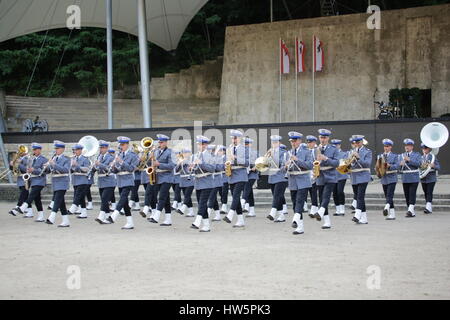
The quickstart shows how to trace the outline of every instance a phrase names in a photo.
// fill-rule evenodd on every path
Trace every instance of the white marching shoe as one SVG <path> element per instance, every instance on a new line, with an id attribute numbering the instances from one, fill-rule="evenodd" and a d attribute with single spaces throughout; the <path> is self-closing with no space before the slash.
<path id="1" fill-rule="evenodd" d="M 139 202 L 136 202 L 133 207 L 129 207 L 134 211 L 140 211 L 141 208 Z"/>
<path id="2" fill-rule="evenodd" d="M 317 206 L 313 206 L 313 204 L 310 209 L 309 217 L 314 218 L 315 218 L 315 214 L 318 212 L 319 208 Z"/>
<path id="3" fill-rule="evenodd" d="M 210 232 L 210 224 L 209 219 L 202 219 L 203 226 L 202 227 L 200 230 L 200 232 Z M 219 213 L 220 215 L 220 210 Z"/>
<path id="4" fill-rule="evenodd" d="M 280 222 L 284 222 L 286 221 L 285 217 L 285 213 L 284 215 L 283 211 L 278 211 L 278 215 L 277 219 L 273 222 L 279 223 Z"/>
<path id="5" fill-rule="evenodd" d="M 87 203 L 86 208 L 88 210 L 93 210 L 93 204 L 91 201 Z"/>
<path id="6" fill-rule="evenodd" d="M 249 212 L 250 206 L 250 204 L 249 203 L 245 203 L 244 207 L 244 211 L 247 212 Z"/>
<path id="7" fill-rule="evenodd" d="M 396 218 L 395 213 L 395 209 L 391 208 L 389 211 L 389 216 L 385 219 L 388 220 L 395 220 Z"/>
<path id="8" fill-rule="evenodd" d="M 81 214 L 81 210 L 82 210 L 81 206 L 78 206 L 75 212 L 77 214 Z"/>
<path id="9" fill-rule="evenodd" d="M 188 208 L 188 214 L 187 212 L 186 217 L 194 217 L 194 214 L 193 207 L 189 207 L 191 208 Z"/>
<path id="10" fill-rule="evenodd" d="M 135 203 L 133 200 L 129 200 L 128 202 L 128 206 L 131 208 L 133 208 Z"/>
<path id="11" fill-rule="evenodd" d="M 49 205 L 48 204 L 48 209 L 51 210 L 52 210 L 54 205 L 54 201 L 51 201 Z"/>
<path id="12" fill-rule="evenodd" d="M 31 208 L 27 208 L 26 211 L 26 215 L 25 213 L 24 218 L 33 218 L 34 216 L 33 209 Z"/>
<path id="13" fill-rule="evenodd" d="M 361 217 L 358 223 L 361 224 L 368 224 L 367 213 L 365 212 L 361 212 Z"/>
<path id="14" fill-rule="evenodd" d="M 412 205 L 409 205 L 408 207 L 408 211 L 406 215 L 407 218 L 410 218 L 415 217 L 415 209 L 414 207 L 416 206 Z"/>
<path id="15" fill-rule="evenodd" d="M 121 229 L 125 230 L 129 230 L 134 229 L 134 225 L 133 221 L 132 216 L 127 216 L 126 219 L 127 222 Z"/>
<path id="16" fill-rule="evenodd" d="M 172 224 L 172 218 L 171 220 L 172 215 L 170 213 L 166 213 L 165 215 L 165 219 L 164 220 L 160 225 L 161 226 L 171 226 Z"/>
<path id="17" fill-rule="evenodd" d="M 362 213 L 360 209 L 356 209 L 355 212 L 354 217 L 352 219 L 353 222 L 358 223 L 360 223 L 358 222 L 362 219 L 361 218 Z"/>
<path id="18" fill-rule="evenodd" d="M 79 207 L 74 204 L 72 204 L 69 208 L 68 210 L 70 214 L 75 214 L 75 213 L 78 208 Z"/>
<path id="19" fill-rule="evenodd" d="M 222 210 L 220 210 L 222 214 L 226 214 L 228 211 L 227 204 L 222 204 L 221 209 Z"/>
<path id="20" fill-rule="evenodd" d="M 35 222 L 43 222 L 45 221 L 44 217 L 44 213 L 43 211 L 39 211 L 38 214 L 37 218 L 36 218 Z"/>
<path id="21" fill-rule="evenodd" d="M 117 204 L 115 203 L 111 203 L 111 209 L 112 211 L 116 210 L 116 208 Z"/>
<path id="22" fill-rule="evenodd" d="M 185 215 L 188 208 L 186 204 L 182 204 L 177 210 L 177 212 L 181 214 L 181 215 Z"/>
<path id="23" fill-rule="evenodd" d="M 315 214 L 314 217 L 315 217 L 317 221 L 321 221 L 323 218 L 325 214 L 326 209 L 322 207 L 321 206 Z"/>
<path id="24" fill-rule="evenodd" d="M 288 209 L 287 204 L 283 204 L 282 207 L 282 211 L 281 209 L 282 214 L 288 214 Z"/>
<path id="25" fill-rule="evenodd" d="M 173 201 L 172 205 L 172 209 L 177 210 L 178 206 L 178 201 Z"/>
<path id="26" fill-rule="evenodd" d="M 352 210 L 355 211 L 356 211 L 357 204 L 357 200 L 354 200 L 353 198 L 352 203 Z"/>
<path id="27" fill-rule="evenodd" d="M 28 205 L 25 201 L 18 209 L 20 213 L 25 214 L 27 213 Z"/>
<path id="28" fill-rule="evenodd" d="M 336 208 L 336 214 L 335 212 L 334 216 L 340 216 L 344 215 L 343 209 L 342 208 L 343 206 L 341 205 L 337 205 Z"/>
<path id="29" fill-rule="evenodd" d="M 103 224 L 103 222 L 105 219 L 105 213 L 104 211 L 100 211 L 97 218 L 94 220 L 101 224 Z"/>
<path id="30" fill-rule="evenodd" d="M 195 219 L 191 226 L 192 229 L 199 229 L 202 221 L 202 217 L 201 215 L 197 215 L 195 218 Z"/>
<path id="31" fill-rule="evenodd" d="M 47 224 L 54 224 L 56 216 L 56 213 L 52 211 L 46 221 Z"/>
<path id="32" fill-rule="evenodd" d="M 115 222 L 120 214 L 118 210 L 114 210 L 114 211 L 108 219 L 109 222 L 111 223 L 115 223 Z"/>
<path id="33" fill-rule="evenodd" d="M 277 209 L 275 208 L 271 208 L 271 210 L 268 216 L 267 215 L 267 219 L 271 220 L 271 221 L 275 220 L 275 218 L 277 213 Z"/>
<path id="34" fill-rule="evenodd" d="M 62 223 L 57 226 L 59 227 L 70 227 L 70 223 L 68 215 L 62 215 Z"/>
<path id="35" fill-rule="evenodd" d="M 383 210 L 383 214 L 384 216 L 388 216 L 390 208 L 390 204 L 388 203 L 387 203 L 384 208 Z"/>
<path id="36" fill-rule="evenodd" d="M 159 219 L 161 215 L 161 211 L 157 210 L 156 209 L 153 215 L 150 219 L 149 221 L 153 223 L 158 223 L 159 221 Z"/>
<path id="37" fill-rule="evenodd" d="M 86 219 L 88 217 L 87 214 L 87 208 L 82 208 L 81 211 L 80 215 L 76 217 L 79 219 Z"/>
<path id="38" fill-rule="evenodd" d="M 245 199 L 240 199 L 241 207 L 244 208 L 246 203 Z"/>
<path id="39" fill-rule="evenodd" d="M 211 220 L 214 221 L 219 221 L 221 220 L 220 211 L 221 210 L 216 210 L 215 213 L 215 215 L 213 219 Z"/>
<path id="40" fill-rule="evenodd" d="M 292 221 L 292 226 L 293 228 L 297 228 L 298 226 L 298 224 L 301 219 L 301 214 L 297 213 L 295 213 Z"/>
<path id="41" fill-rule="evenodd" d="M 151 209 L 147 206 L 144 206 L 142 210 L 140 210 L 140 215 L 144 218 L 146 218 L 147 217 L 150 210 Z"/>
<path id="42" fill-rule="evenodd" d="M 341 215 L 344 216 L 345 214 L 345 204 L 343 205 L 341 205 Z"/>
<path id="43" fill-rule="evenodd" d="M 237 221 L 235 225 L 232 227 L 236 228 L 240 228 L 245 226 L 244 217 L 242 213 L 241 215 L 237 215 Z"/>
<path id="44" fill-rule="evenodd" d="M 211 217 L 214 212 L 214 209 L 212 208 L 207 208 L 208 216 L 208 218 Z"/>
<path id="45" fill-rule="evenodd" d="M 295 235 L 299 235 L 304 233 L 304 229 L 303 220 L 299 220 L 297 223 L 297 227 L 293 233 Z"/>
<path id="46" fill-rule="evenodd" d="M 322 229 L 330 229 L 331 227 L 331 222 L 330 217 L 329 215 L 325 215 L 323 216 L 324 224 L 322 225 Z"/>
<path id="47" fill-rule="evenodd" d="M 254 217 L 256 216 L 255 212 L 255 208 L 253 207 L 249 207 L 248 214 L 245 216 L 250 217 Z"/>
<path id="48" fill-rule="evenodd" d="M 225 222 L 230 223 L 231 223 L 236 212 L 235 211 L 230 209 L 228 213 L 223 219 Z"/>
<path id="49" fill-rule="evenodd" d="M 303 207 L 303 211 L 305 212 L 308 212 L 308 205 L 306 201 L 305 202 Z"/>
<path id="50" fill-rule="evenodd" d="M 432 212 L 432 204 L 431 202 L 427 202 L 425 208 L 424 213 L 427 214 L 431 214 Z"/>

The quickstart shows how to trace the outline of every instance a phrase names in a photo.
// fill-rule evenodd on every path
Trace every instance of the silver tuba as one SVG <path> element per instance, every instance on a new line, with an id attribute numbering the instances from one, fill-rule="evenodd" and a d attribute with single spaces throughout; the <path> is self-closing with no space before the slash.
<path id="1" fill-rule="evenodd" d="M 431 122 L 423 127 L 420 134 L 420 137 L 423 144 L 432 149 L 431 153 L 432 157 L 431 161 L 422 164 L 419 170 L 419 174 L 421 179 L 426 177 L 431 170 L 430 164 L 434 163 L 436 156 L 439 152 L 439 148 L 443 146 L 447 141 L 449 137 L 449 132 L 446 126 L 441 123 L 437 122 Z"/>

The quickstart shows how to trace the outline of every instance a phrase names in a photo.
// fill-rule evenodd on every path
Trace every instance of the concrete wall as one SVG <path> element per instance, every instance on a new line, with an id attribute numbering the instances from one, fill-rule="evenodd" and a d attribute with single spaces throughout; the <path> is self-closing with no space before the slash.
<path id="1" fill-rule="evenodd" d="M 281 121 L 312 121 L 312 38 L 315 34 L 325 44 L 325 71 L 316 74 L 315 85 L 315 121 L 374 119 L 373 94 L 377 90 L 376 99 L 388 101 L 388 89 L 418 86 L 422 89 L 432 89 L 432 116 L 439 116 L 450 111 L 450 5 L 442 5 L 381 12 L 382 31 L 369 30 L 366 25 L 368 14 L 360 14 L 228 27 L 226 33 L 219 118 L 219 124 L 242 123 L 270 123 L 279 121 L 279 59 L 278 42 L 280 37 L 286 41 L 291 55 L 291 74 L 283 76 L 283 105 Z M 295 35 L 306 43 L 306 72 L 299 75 L 299 118 L 295 120 L 295 102 L 294 39 Z"/>

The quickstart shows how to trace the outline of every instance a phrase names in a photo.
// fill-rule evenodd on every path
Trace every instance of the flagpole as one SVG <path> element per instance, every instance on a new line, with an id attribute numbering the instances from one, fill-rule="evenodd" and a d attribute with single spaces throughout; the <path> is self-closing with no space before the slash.
<path id="1" fill-rule="evenodd" d="M 280 90 L 279 103 L 279 121 L 281 124 L 281 119 L 282 101 L 282 58 L 283 60 L 282 53 L 282 48 L 281 37 L 279 40 L 279 58 L 280 56 L 279 63 L 279 86 Z"/>
<path id="2" fill-rule="evenodd" d="M 315 57 L 316 53 L 315 40 L 315 36 L 313 36 L 313 49 L 312 53 L 313 60 L 312 69 L 312 121 L 315 122 L 315 66 Z"/>
<path id="3" fill-rule="evenodd" d="M 299 64 L 298 57 L 298 39 L 296 36 L 295 41 L 295 76 L 296 82 L 295 80 L 296 86 L 296 108 L 296 116 L 295 118 L 297 123 L 298 121 L 298 62 Z"/>

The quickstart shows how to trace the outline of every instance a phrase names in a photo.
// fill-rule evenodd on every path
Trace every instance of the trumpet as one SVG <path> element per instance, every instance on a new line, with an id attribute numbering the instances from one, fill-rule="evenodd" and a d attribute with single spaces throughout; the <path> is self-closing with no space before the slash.
<path id="1" fill-rule="evenodd" d="M 39 173 L 39 177 L 40 177 L 45 173 L 47 169 L 50 165 L 50 160 L 46 162 L 43 166 L 40 175 Z M 53 160 L 56 156 L 56 152 L 52 154 L 51 160 Z M 25 181 L 25 178 L 24 179 Z"/>

